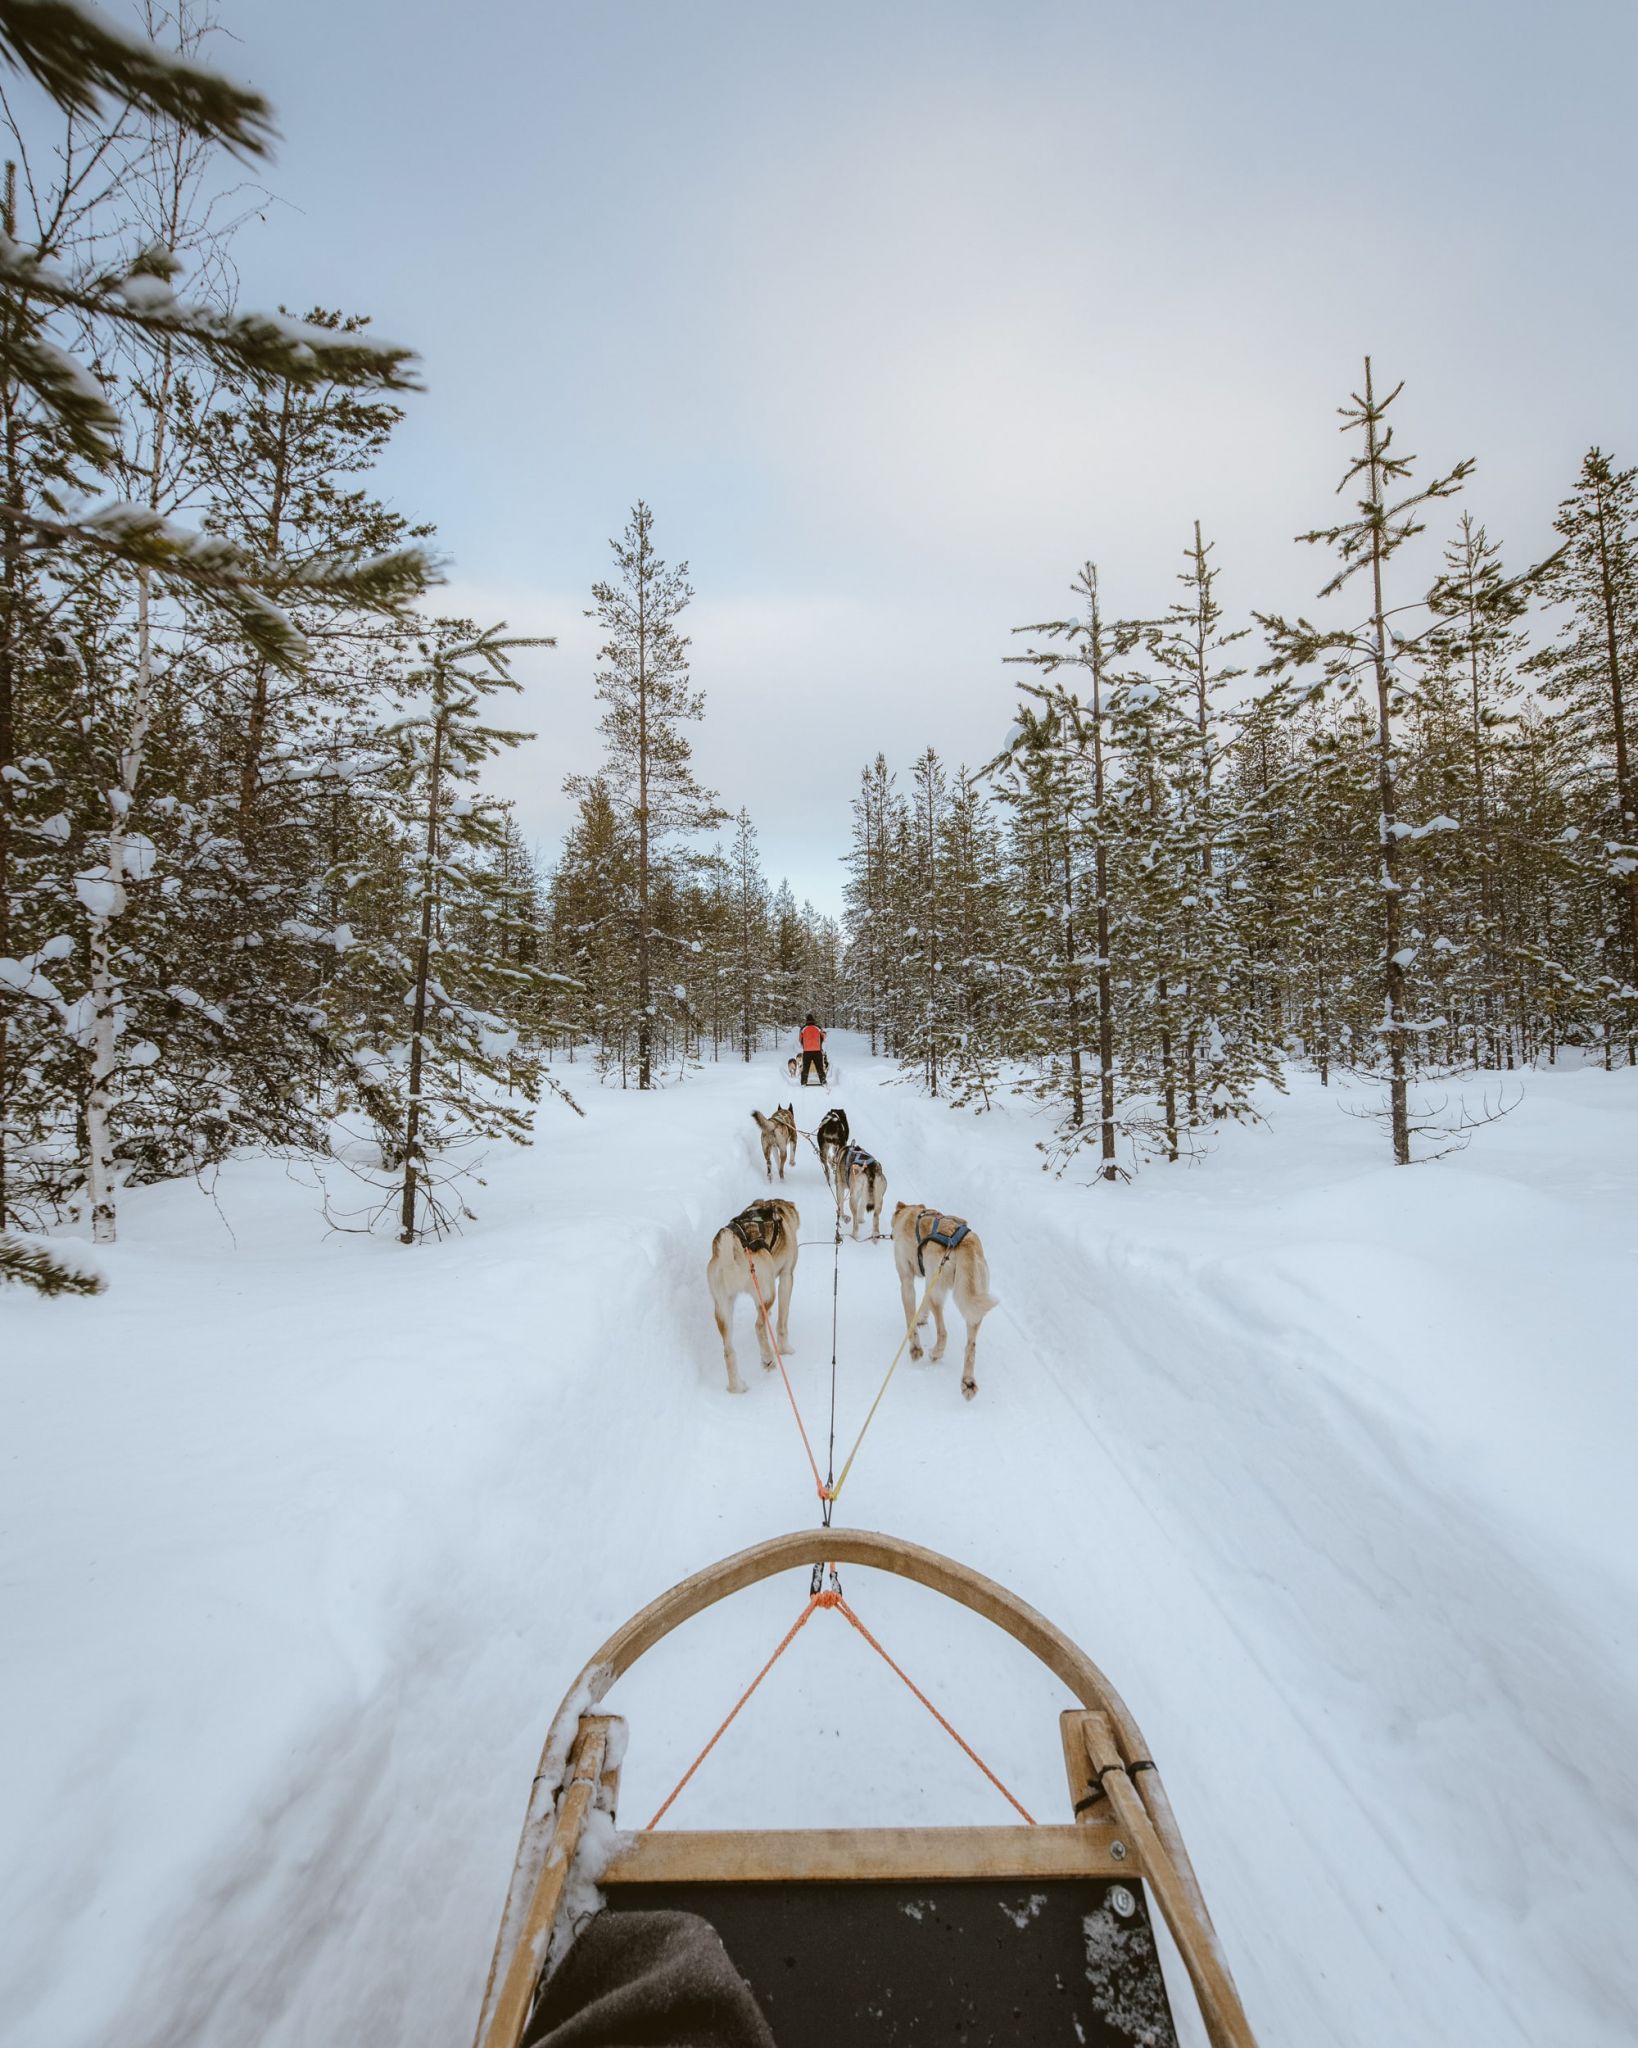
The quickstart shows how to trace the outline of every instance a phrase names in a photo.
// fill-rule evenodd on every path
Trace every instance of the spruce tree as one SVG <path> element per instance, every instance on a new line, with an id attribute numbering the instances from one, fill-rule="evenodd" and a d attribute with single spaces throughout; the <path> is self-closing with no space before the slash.
<path id="1" fill-rule="evenodd" d="M 693 596 L 686 561 L 671 568 L 654 551 L 652 510 L 639 500 L 621 539 L 611 542 L 618 579 L 593 586 L 594 615 L 606 633 L 595 692 L 606 708 L 600 726 L 608 751 L 602 777 L 612 802 L 632 826 L 636 850 L 636 1086 L 646 1090 L 653 1086 L 655 1026 L 654 942 L 678 936 L 656 927 L 652 913 L 657 879 L 673 839 L 711 829 L 727 817 L 695 778 L 686 725 L 703 717 L 704 695 L 690 687 L 688 640 L 677 623 Z M 586 776 L 570 776 L 564 787 L 577 796 L 587 788 Z"/>
<path id="2" fill-rule="evenodd" d="M 1415 515 L 1425 504 L 1454 495 L 1474 466 L 1465 460 L 1429 484 L 1389 500 L 1392 492 L 1408 484 L 1412 458 L 1395 454 L 1388 413 L 1403 387 L 1397 384 L 1383 399 L 1376 398 L 1371 359 L 1366 357 L 1363 389 L 1341 411 L 1345 432 L 1361 434 L 1364 447 L 1350 462 L 1338 492 L 1361 487 L 1354 518 L 1300 535 L 1304 541 L 1334 547 L 1343 565 L 1319 593 L 1326 599 L 1339 593 L 1357 574 L 1369 575 L 1369 608 L 1360 621 L 1332 631 L 1273 615 L 1262 618 L 1272 652 L 1265 672 L 1284 680 L 1317 664 L 1320 678 L 1305 688 L 1305 702 L 1329 692 L 1352 704 L 1365 692 L 1374 712 L 1378 814 L 1377 883 L 1381 904 L 1381 1013 L 1375 1031 L 1386 1053 L 1392 1151 L 1397 1164 L 1411 1163 L 1407 1037 L 1430 1027 L 1410 1014 L 1406 977 L 1417 950 L 1405 941 L 1401 841 L 1417 829 L 1397 817 L 1395 786 L 1399 755 L 1399 714 L 1415 690 L 1414 667 L 1425 654 L 1426 634 L 1412 635 L 1405 628 L 1402 607 L 1390 604 L 1384 572 L 1395 554 L 1424 527 Z"/>
<path id="3" fill-rule="evenodd" d="M 1104 622 L 1096 565 L 1088 561 L 1078 573 L 1071 588 L 1084 605 L 1084 615 L 1014 629 L 1067 643 L 1068 652 L 1050 648 L 1009 659 L 1034 665 L 1050 676 L 1068 663 L 1085 671 L 1086 699 L 1060 684 L 1030 687 L 1049 706 L 1057 721 L 1054 743 L 1075 753 L 1084 768 L 1083 785 L 1073 802 L 1073 834 L 1090 847 L 1096 1000 L 1100 1178 L 1113 1181 L 1119 1174 L 1116 1156 L 1116 1105 L 1114 964 L 1111 957 L 1111 920 L 1107 745 L 1108 673 L 1113 644 Z M 1073 915 L 1073 901 L 1068 902 L 1064 915 Z M 1079 1094 L 1077 1064 L 1075 1095 Z"/>
<path id="4" fill-rule="evenodd" d="M 734 821 L 734 836 L 728 860 L 727 891 L 731 924 L 731 961 L 740 1048 L 744 1062 L 751 1062 L 766 1014 L 769 896 L 759 857 L 756 832 L 748 811 L 742 807 Z"/>
<path id="5" fill-rule="evenodd" d="M 1580 865 L 1592 889 L 1614 895 L 1617 915 L 1609 919 L 1602 971 L 1630 1034 L 1638 1028 L 1638 742 L 1634 707 L 1638 700 L 1638 469 L 1619 469 L 1600 448 L 1588 451 L 1573 490 L 1561 505 L 1554 525 L 1564 545 L 1542 576 L 1544 595 L 1565 615 L 1558 636 L 1531 663 L 1546 699 L 1558 708 L 1574 753 L 1571 788 Z"/>

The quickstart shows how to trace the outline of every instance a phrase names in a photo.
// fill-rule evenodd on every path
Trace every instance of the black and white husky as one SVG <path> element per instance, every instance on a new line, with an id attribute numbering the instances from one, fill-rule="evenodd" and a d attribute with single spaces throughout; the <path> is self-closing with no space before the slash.
<path id="1" fill-rule="evenodd" d="M 834 1189 L 838 1186 L 841 1156 L 849 1142 L 849 1127 L 846 1112 L 839 1108 L 829 1109 L 818 1125 L 816 1141 L 827 1185 Z"/>
<path id="2" fill-rule="evenodd" d="M 841 1153 L 835 1187 L 838 1218 L 842 1216 L 845 1197 L 851 1216 L 853 1239 L 858 1240 L 861 1219 L 868 1213 L 871 1223 L 871 1241 L 879 1239 L 887 1183 L 884 1170 L 880 1163 L 856 1144 L 849 1143 Z"/>

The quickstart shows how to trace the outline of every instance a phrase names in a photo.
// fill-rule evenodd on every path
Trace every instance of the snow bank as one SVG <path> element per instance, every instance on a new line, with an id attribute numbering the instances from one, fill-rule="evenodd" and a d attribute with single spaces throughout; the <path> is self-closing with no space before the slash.
<path id="1" fill-rule="evenodd" d="M 463 2041 L 470 2032 L 539 1746 L 559 1697 L 611 1627 L 687 1570 L 812 1514 L 811 1482 L 776 1378 L 731 1402 L 702 1284 L 709 1233 L 765 1184 L 747 1109 L 790 1096 L 782 1059 L 717 1068 L 649 1102 L 569 1081 L 591 1111 L 492 1161 L 480 1226 L 441 1249 L 324 1235 L 313 1195 L 274 1161 L 234 1164 L 209 1200 L 190 1184 L 133 1192 L 104 1298 L 47 1303 L 0 1293 L 8 1429 L 1 1503 L 0 2000 L 9 2038 L 63 2048 Z M 1127 1695 L 1161 1764 L 1263 2048 L 1629 2043 L 1638 1819 L 1631 1342 L 1638 1075 L 1532 1076 L 1523 1106 L 1458 1157 L 1402 1173 L 1381 1164 L 1381 1136 L 1306 1081 L 1197 1168 L 1154 1169 L 1123 1190 L 1056 1185 L 1035 1169 L 1036 1118 L 1017 1109 L 974 1120 L 915 1099 L 854 1044 L 838 1099 L 901 1197 L 966 1214 L 983 1236 L 1001 1306 L 983 1326 L 975 1403 L 959 1399 L 959 1320 L 944 1364 L 901 1368 L 849 1482 L 841 1517 L 942 1547 L 1009 1583 L 1079 1638 Z M 1007 1809 L 851 1630 L 825 1614 L 808 1627 L 678 1803 L 677 1825 L 1000 1820 Z M 1064 1812 L 1057 1684 L 1010 1642 L 912 1586 L 845 1574 L 851 1604 L 1035 1812 Z M 620 1823 L 641 1826 L 801 1608 L 805 1573 L 699 1616 L 609 1695 L 632 1723 Z M 899 1309 L 888 1246 L 842 1245 L 837 1438 L 845 1451 L 895 1344 Z M 793 1376 L 818 1446 L 829 1426 L 830 1251 L 808 1248 L 795 1287 Z M 823 1222 L 828 1201 L 807 1147 L 785 1191 Z"/>

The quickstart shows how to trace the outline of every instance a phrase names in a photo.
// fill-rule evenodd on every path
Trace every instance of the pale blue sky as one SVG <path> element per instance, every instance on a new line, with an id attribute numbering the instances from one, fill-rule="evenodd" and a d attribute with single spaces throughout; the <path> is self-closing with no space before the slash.
<path id="1" fill-rule="evenodd" d="M 543 737 L 507 771 L 525 825 L 550 845 L 564 818 L 560 776 L 596 758 L 586 594 L 635 495 L 655 505 L 662 547 L 694 567 L 696 676 L 709 701 L 696 752 L 728 805 L 751 804 L 770 870 L 834 908 L 851 786 L 878 745 L 902 766 L 930 738 L 953 758 L 983 759 L 1010 721 L 1009 627 L 1057 610 L 1076 562 L 1098 557 L 1115 611 L 1158 608 L 1195 515 L 1217 539 L 1230 606 L 1303 604 L 1322 577 L 1291 534 L 1328 516 L 1341 453 L 1333 415 L 1370 347 L 1383 374 L 1408 378 L 1401 439 L 1432 462 L 1480 458 L 1468 502 L 1520 559 L 1545 550 L 1553 508 L 1591 440 L 1638 461 L 1632 364 L 1635 20 L 1631 6 L 1184 4 L 742 4 L 742 0 L 221 0 L 239 47 L 225 58 L 275 99 L 285 139 L 270 179 L 281 201 L 238 245 L 245 300 L 361 309 L 424 353 L 427 379 L 385 477 L 395 501 L 439 523 L 461 604 L 564 639 L 530 664 L 529 718 Z"/>

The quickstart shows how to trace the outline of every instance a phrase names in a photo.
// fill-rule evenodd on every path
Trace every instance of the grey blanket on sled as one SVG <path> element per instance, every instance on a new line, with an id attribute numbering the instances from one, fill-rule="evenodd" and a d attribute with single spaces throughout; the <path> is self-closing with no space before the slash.
<path id="1" fill-rule="evenodd" d="M 658 1912 L 599 1912 L 579 1936 L 545 1988 L 524 2039 L 524 2048 L 775 2048 L 774 2036 L 710 1923 L 692 1913 Z"/>

